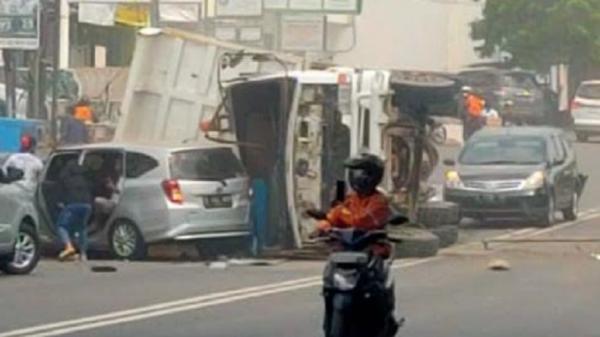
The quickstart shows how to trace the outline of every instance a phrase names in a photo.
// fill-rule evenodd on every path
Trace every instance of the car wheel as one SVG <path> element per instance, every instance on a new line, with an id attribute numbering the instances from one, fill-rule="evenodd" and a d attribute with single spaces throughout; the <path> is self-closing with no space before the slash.
<path id="1" fill-rule="evenodd" d="M 548 203 L 546 209 L 546 213 L 541 223 L 543 227 L 548 227 L 553 226 L 556 220 L 555 216 L 556 210 L 555 200 L 552 194 L 553 193 L 550 193 L 548 199 Z"/>
<path id="2" fill-rule="evenodd" d="M 566 221 L 572 221 L 577 220 L 579 208 L 579 196 L 576 191 L 575 193 L 574 191 L 570 206 L 567 208 L 562 210 L 562 212 L 563 216 Z"/>
<path id="3" fill-rule="evenodd" d="M 28 223 L 23 223 L 20 227 L 15 248 L 14 254 L 11 260 L 0 265 L 1 270 L 8 274 L 19 275 L 29 274 L 37 265 L 40 258 L 40 245 L 39 238 L 34 226 Z"/>
<path id="4" fill-rule="evenodd" d="M 147 249 L 146 244 L 137 226 L 131 221 L 124 219 L 117 219 L 110 228 L 109 235 L 109 244 L 112 255 L 117 259 L 130 260 L 139 260 L 145 258 L 147 253 Z"/>
<path id="5" fill-rule="evenodd" d="M 576 133 L 576 135 L 577 141 L 582 142 L 587 142 L 589 138 L 590 137 L 586 134 L 582 133 Z"/>

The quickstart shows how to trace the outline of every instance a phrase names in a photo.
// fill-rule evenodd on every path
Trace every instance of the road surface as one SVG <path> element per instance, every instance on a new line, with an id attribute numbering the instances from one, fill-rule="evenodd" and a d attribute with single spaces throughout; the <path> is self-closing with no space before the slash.
<path id="1" fill-rule="evenodd" d="M 119 269 L 116 273 L 91 273 L 85 265 L 73 263 L 65 264 L 44 260 L 35 274 L 25 277 L 0 276 L 0 337 L 31 336 L 158 336 L 254 337 L 283 336 L 306 337 L 320 336 L 322 308 L 319 292 L 321 262 L 285 262 L 267 266 L 230 266 L 225 269 L 212 269 L 201 263 L 139 263 L 109 262 Z M 546 229 L 529 227 L 525 224 L 488 229 L 467 227 L 462 244 L 444 250 L 438 257 L 418 260 L 401 260 L 396 263 L 397 299 L 400 314 L 406 316 L 407 322 L 399 336 L 489 337 L 524 336 L 530 337 L 600 336 L 597 326 L 600 304 L 600 261 L 592 256 L 600 251 L 600 243 L 576 244 L 495 244 L 486 252 L 478 240 L 484 237 L 525 237 L 548 238 L 562 236 L 600 237 L 600 182 L 600 173 L 596 173 L 594 162 L 600 151 L 600 144 L 577 145 L 582 170 L 592 175 L 583 200 L 580 220 Z M 511 264 L 511 270 L 496 273 L 488 269 L 488 263 L 496 258 L 504 259 Z"/>

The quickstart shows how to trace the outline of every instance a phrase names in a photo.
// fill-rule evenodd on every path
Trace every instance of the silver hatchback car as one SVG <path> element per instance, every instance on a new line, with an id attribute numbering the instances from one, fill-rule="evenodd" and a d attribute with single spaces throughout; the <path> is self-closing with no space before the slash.
<path id="1" fill-rule="evenodd" d="M 53 225 L 58 217 L 61 190 L 58 178 L 63 167 L 70 161 L 75 160 L 83 165 L 92 185 L 92 193 L 96 200 L 89 231 L 91 247 L 95 249 L 109 249 L 115 257 L 123 259 L 140 259 L 145 256 L 147 244 L 166 241 L 207 240 L 230 238 L 246 239 L 250 235 L 249 218 L 249 181 L 242 164 L 232 148 L 227 146 L 177 147 L 109 143 L 63 148 L 55 152 L 49 157 L 36 196 L 43 224 L 42 239 L 56 241 L 56 230 Z M 112 183 L 114 193 L 106 192 L 107 181 Z"/>

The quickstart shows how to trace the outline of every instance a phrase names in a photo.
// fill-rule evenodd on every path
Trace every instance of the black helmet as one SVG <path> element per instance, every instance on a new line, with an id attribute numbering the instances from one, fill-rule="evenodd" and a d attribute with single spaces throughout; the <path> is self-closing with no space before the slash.
<path id="1" fill-rule="evenodd" d="M 364 153 L 357 156 L 349 158 L 345 163 L 345 166 L 348 170 L 348 177 L 349 183 L 353 190 L 360 194 L 373 193 L 377 186 L 382 181 L 384 170 L 384 162 L 378 157 L 371 154 Z"/>

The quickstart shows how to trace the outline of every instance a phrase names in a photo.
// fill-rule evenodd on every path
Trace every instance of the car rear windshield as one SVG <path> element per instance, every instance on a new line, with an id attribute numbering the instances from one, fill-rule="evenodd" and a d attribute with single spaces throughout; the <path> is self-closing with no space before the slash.
<path id="1" fill-rule="evenodd" d="M 547 158 L 547 151 L 545 139 L 541 137 L 527 136 L 504 135 L 500 136 L 481 137 L 473 140 L 467 144 L 459 159 L 460 164 L 473 165 L 530 165 L 539 164 L 545 162 Z"/>
<path id="2" fill-rule="evenodd" d="M 171 155 L 170 163 L 172 178 L 183 180 L 224 180 L 244 176 L 244 171 L 243 166 L 238 158 L 230 148 L 212 148 L 210 149 L 189 150 L 176 152 Z"/>
<path id="3" fill-rule="evenodd" d="M 581 86 L 577 92 L 577 96 L 586 99 L 600 99 L 600 84 L 585 84 Z"/>

